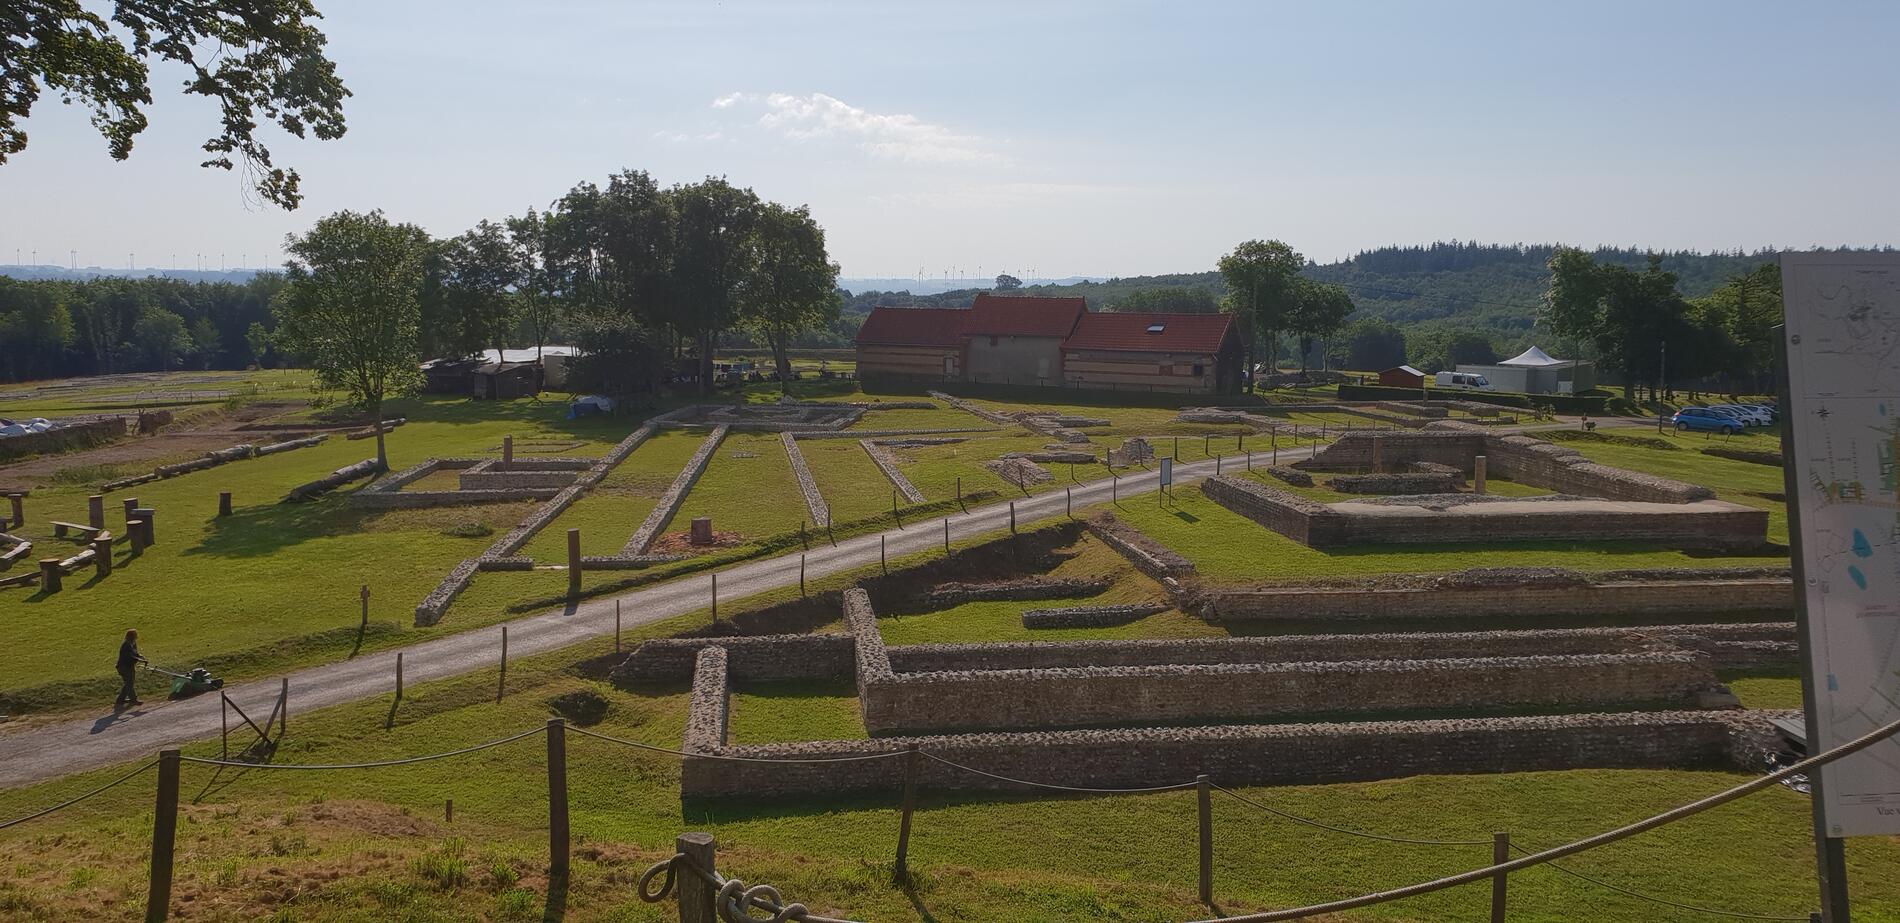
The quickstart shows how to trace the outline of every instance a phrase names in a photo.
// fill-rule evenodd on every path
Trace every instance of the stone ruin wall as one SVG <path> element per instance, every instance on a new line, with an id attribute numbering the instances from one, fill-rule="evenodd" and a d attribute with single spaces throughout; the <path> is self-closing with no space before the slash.
<path id="1" fill-rule="evenodd" d="M 1565 494 L 1657 503 L 1686 503 L 1714 497 L 1713 491 L 1705 487 L 1592 462 L 1576 450 L 1527 436 L 1489 433 L 1477 425 L 1454 421 L 1433 421 L 1417 432 L 1344 433 L 1312 458 L 1295 463 L 1295 467 L 1310 471 L 1372 471 L 1376 455 L 1380 468 L 1391 470 L 1410 462 L 1430 462 L 1455 467 L 1468 476 L 1472 474 L 1476 455 L 1486 455 L 1489 474 Z"/>
<path id="2" fill-rule="evenodd" d="M 1339 619 L 1414 619 L 1513 616 L 1532 618 L 1553 615 L 1665 615 L 1730 614 L 1744 612 L 1792 612 L 1793 591 L 1790 579 L 1764 577 L 1647 582 L 1548 584 L 1540 585 L 1400 588 L 1266 587 L 1213 587 L 1199 590 L 1202 617 L 1217 621 Z"/>
<path id="3" fill-rule="evenodd" d="M 724 705 L 702 700 L 696 685 L 687 751 L 759 759 L 855 757 L 900 752 L 912 744 L 943 758 L 998 774 L 1052 784 L 1101 787 L 1134 787 L 1181 783 L 1205 772 L 1222 785 L 1282 785 L 1357 782 L 1419 775 L 1539 771 L 1585 768 L 1759 768 L 1759 762 L 1738 760 L 1739 737 L 1752 741 L 1764 735 L 1764 720 L 1738 712 L 1686 711 L 1385 722 L 1259 725 L 968 734 L 715 747 L 702 728 L 724 721 Z M 816 763 L 732 762 L 688 755 L 681 763 L 681 798 L 720 796 L 784 796 L 902 788 L 903 758 Z M 937 790 L 1023 792 L 1023 787 L 924 759 L 919 762 L 919 784 Z"/>

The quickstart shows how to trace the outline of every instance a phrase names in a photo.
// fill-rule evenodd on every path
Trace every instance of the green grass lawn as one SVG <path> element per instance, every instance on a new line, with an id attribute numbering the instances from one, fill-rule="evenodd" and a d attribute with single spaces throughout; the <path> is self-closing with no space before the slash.
<path id="1" fill-rule="evenodd" d="M 586 493 L 526 544 L 520 553 L 546 563 L 563 563 L 566 555 L 566 530 L 580 528 L 583 555 L 617 555 L 706 437 L 702 434 L 668 429 L 654 434 L 604 477 L 601 483 Z"/>
<path id="2" fill-rule="evenodd" d="M 714 530 L 740 533 L 747 542 L 798 529 L 800 523 L 812 519 L 797 485 L 779 434 L 734 433 L 727 436 L 709 461 L 706 469 L 675 515 L 670 531 L 684 530 L 691 519 L 702 516 L 711 517 Z"/>
<path id="3" fill-rule="evenodd" d="M 1643 435 L 1666 440 L 1679 447 L 1673 450 L 1591 442 L 1564 442 L 1596 462 L 1642 471 L 1714 488 L 1719 499 L 1769 510 L 1768 540 L 1782 544 L 1788 541 L 1785 503 L 1780 500 L 1785 488 L 1784 473 L 1780 468 L 1705 455 L 1699 449 L 1714 446 L 1760 451 L 1779 451 L 1778 436 L 1756 432 L 1726 440 L 1705 438 L 1704 434 L 1677 434 L 1670 432 L 1658 436 L 1652 432 Z"/>
<path id="4" fill-rule="evenodd" d="M 856 439 L 812 439 L 799 441 L 799 447 L 835 521 L 844 522 L 886 514 L 890 509 L 890 483 Z"/>
<path id="5" fill-rule="evenodd" d="M 211 371 L 161 374 L 145 373 L 0 385 L 0 416 L 15 418 L 42 416 L 54 419 L 76 413 L 129 413 L 141 409 L 166 408 L 181 409 L 236 400 L 308 400 L 316 394 L 315 374 L 306 370 Z"/>
<path id="6" fill-rule="evenodd" d="M 819 912 L 869 920 L 1182 920 L 1205 914 L 1194 902 L 1194 794 L 1039 798 L 927 792 L 920 797 L 909 857 L 919 883 L 910 893 L 888 883 L 897 822 L 895 793 L 768 801 L 678 801 L 676 759 L 569 734 L 567 764 L 576 857 L 566 920 L 671 920 L 672 905 L 640 905 L 629 882 L 685 829 L 714 834 L 725 873 L 773 885 Z M 240 771 L 186 765 L 175 893 L 196 918 L 302 920 L 532 918 L 541 912 L 546 837 L 539 737 L 451 760 L 358 772 Z M 1582 770 L 1471 776 L 1428 776 L 1368 783 L 1240 790 L 1279 809 L 1347 828 L 1412 837 L 1486 840 L 1495 829 L 1532 848 L 1565 842 L 1698 798 L 1749 778 L 1724 771 Z M 509 695 L 496 705 L 492 674 L 413 686 L 392 731 L 382 730 L 387 700 L 298 714 L 279 762 L 345 762 L 441 751 L 541 724 L 557 695 L 584 691 L 604 698 L 607 717 L 592 730 L 667 747 L 679 746 L 687 703 L 683 690 L 627 694 L 568 671 L 576 655 L 604 653 L 605 642 L 511 664 Z M 1700 817 L 1571 859 L 1568 867 L 1671 900 L 1742 912 L 1800 916 L 1813 904 L 1807 801 L 1778 787 Z M 1215 793 L 1215 895 L 1228 912 L 1297 905 L 1408 883 L 1479 866 L 1490 850 L 1382 843 L 1289 824 Z M 151 792 L 149 775 L 61 813 L 0 833 L 0 847 L 15 859 L 0 900 L 23 919 L 135 915 L 143 897 Z M 792 683 L 741 689 L 733 700 L 734 740 L 741 742 L 857 736 L 854 696 L 844 684 Z M 1715 920 L 1639 901 L 1545 869 L 1511 878 L 1511 920 L 1545 923 L 1586 919 L 1614 923 Z M 1858 919 L 1900 919 L 1900 841 L 1868 837 L 1847 844 Z M 1474 886 L 1356 912 L 1342 920 L 1463 921 L 1481 917 L 1490 889 Z M 12 817 L 94 787 L 130 768 L 125 765 L 0 794 L 0 817 Z M 690 615 L 646 630 L 655 634 L 690 624 Z M 444 861 L 466 877 L 445 888 Z M 188 754 L 216 754 L 212 741 L 187 746 Z M 454 822 L 444 820 L 444 800 L 454 799 Z"/>
<path id="7" fill-rule="evenodd" d="M 939 409 L 898 409 L 870 411 L 861 416 L 849 429 L 878 431 L 885 430 L 960 429 L 995 427 L 994 423 L 972 414 L 940 404 Z"/>
<path id="8" fill-rule="evenodd" d="M 62 592 L 47 595 L 36 588 L 0 590 L 0 643 L 8 652 L 0 691 L 11 713 L 106 700 L 116 686 L 111 663 L 117 640 L 128 626 L 140 628 L 142 648 L 155 663 L 175 668 L 206 663 L 233 680 L 348 653 L 359 617 L 358 587 L 371 588 L 372 648 L 458 627 L 455 623 L 423 631 L 410 628 L 413 608 L 457 561 L 480 554 L 496 533 L 512 527 L 533 505 L 516 503 L 418 510 L 372 511 L 349 506 L 347 488 L 310 504 L 279 504 L 288 489 L 373 454 L 373 442 L 344 440 L 339 434 L 313 448 L 236 462 L 106 495 L 107 525 L 122 524 L 121 499 L 132 495 L 156 510 L 157 544 L 135 560 L 122 545 L 112 577 L 95 581 L 90 570 L 68 577 Z M 434 398 L 399 403 L 393 410 L 412 421 L 388 436 L 391 466 L 398 469 L 431 456 L 481 456 L 504 435 L 583 441 L 597 455 L 631 427 L 624 421 L 566 421 L 557 402 L 483 402 Z M 88 484 L 37 489 L 28 500 L 28 524 L 16 532 L 36 543 L 34 556 L 72 553 L 78 546 L 52 538 L 50 520 L 85 522 Z M 234 493 L 234 516 L 216 518 L 217 494 Z"/>

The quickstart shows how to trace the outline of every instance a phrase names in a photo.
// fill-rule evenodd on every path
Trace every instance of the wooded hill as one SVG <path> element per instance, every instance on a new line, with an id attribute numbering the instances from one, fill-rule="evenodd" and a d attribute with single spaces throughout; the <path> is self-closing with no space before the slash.
<path id="1" fill-rule="evenodd" d="M 1452 241 L 1420 246 L 1394 246 L 1365 251 L 1338 263 L 1310 264 L 1305 274 L 1314 280 L 1345 285 L 1358 309 L 1352 319 L 1381 318 L 1410 330 L 1444 325 L 1480 331 L 1507 345 L 1527 336 L 1540 309 L 1550 275 L 1546 264 L 1557 244 L 1501 245 Z M 1219 272 L 1208 272 L 1115 278 L 1104 282 L 1033 286 L 1022 290 L 1026 294 L 1083 296 L 1093 310 L 1214 311 L 1226 290 Z M 1680 291 L 1689 299 L 1704 295 L 1728 277 L 1775 258 L 1775 250 L 1700 253 L 1692 251 L 1661 251 L 1664 269 L 1678 274 Z M 968 305 L 978 289 L 923 296 L 894 293 L 858 293 L 846 303 L 846 312 L 866 312 L 873 304 Z M 1599 262 L 1641 268 L 1647 264 L 1649 251 L 1632 248 L 1600 248 L 1591 255 Z"/>

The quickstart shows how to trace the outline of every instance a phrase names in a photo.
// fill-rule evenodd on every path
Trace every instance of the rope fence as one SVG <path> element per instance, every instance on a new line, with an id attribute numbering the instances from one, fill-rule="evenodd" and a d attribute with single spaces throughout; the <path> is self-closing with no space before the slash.
<path id="1" fill-rule="evenodd" d="M 0 823 L 0 831 L 74 806 L 158 767 L 147 921 L 165 921 L 169 911 L 181 764 L 292 770 L 354 770 L 411 765 L 484 751 L 538 735 L 546 735 L 549 821 L 549 880 L 566 880 L 569 848 L 565 734 L 569 732 L 640 750 L 705 760 L 753 763 L 834 763 L 905 758 L 901 815 L 894 878 L 908 884 L 907 851 L 923 759 L 988 779 L 1027 788 L 1082 794 L 1150 794 L 1197 789 L 1201 902 L 1213 907 L 1211 794 L 1216 791 L 1244 805 L 1297 824 L 1344 835 L 1395 844 L 1458 848 L 1493 846 L 1492 864 L 1451 876 L 1310 906 L 1225 917 L 1223 923 L 1259 923 L 1301 919 L 1395 901 L 1482 881 L 1492 881 L 1491 920 L 1502 921 L 1509 874 L 1541 865 L 1625 896 L 1681 910 L 1735 919 L 1801 921 L 1812 917 L 1770 915 L 1701 907 L 1638 892 L 1556 864 L 1555 860 L 1619 841 L 1731 802 L 1860 751 L 1900 733 L 1899 720 L 1856 739 L 1725 790 L 1630 824 L 1559 846 L 1535 851 L 1511 844 L 1505 833 L 1488 840 L 1443 840 L 1399 836 L 1352 829 L 1297 815 L 1213 783 L 1207 774 L 1179 784 L 1120 788 L 1075 786 L 1017 778 L 967 765 L 910 745 L 904 749 L 849 756 L 768 758 L 685 751 L 568 726 L 558 717 L 538 727 L 468 747 L 388 760 L 330 764 L 272 764 L 184 756 L 175 748 L 95 789 L 27 815 Z M 716 873 L 712 837 L 701 832 L 681 835 L 676 855 L 649 868 L 640 880 L 640 897 L 651 902 L 677 892 L 683 921 L 710 923 L 852 923 L 812 914 L 803 904 L 785 902 L 771 885 L 749 886 Z M 696 884 L 683 887 L 678 871 L 688 871 Z M 664 880 L 656 892 L 649 887 L 663 873 Z"/>

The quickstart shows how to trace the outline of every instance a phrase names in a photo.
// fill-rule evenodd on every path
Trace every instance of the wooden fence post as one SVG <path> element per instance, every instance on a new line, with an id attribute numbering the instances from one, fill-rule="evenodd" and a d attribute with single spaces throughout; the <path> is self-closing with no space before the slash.
<path id="1" fill-rule="evenodd" d="M 25 523 L 24 503 L 25 493 L 8 493 L 11 510 L 11 515 L 9 521 L 9 528 L 18 528 Z"/>
<path id="2" fill-rule="evenodd" d="M 142 521 L 135 517 L 127 520 L 126 527 L 131 552 L 136 555 L 142 552 L 145 546 L 143 525 Z"/>
<path id="3" fill-rule="evenodd" d="M 614 650 L 616 654 L 620 654 L 622 650 L 621 641 L 621 615 L 622 611 L 621 600 L 617 598 L 615 600 L 615 623 Z"/>
<path id="4" fill-rule="evenodd" d="M 280 707 L 281 713 L 278 728 L 278 740 L 281 741 L 285 738 L 287 730 L 289 682 L 287 675 L 281 679 L 280 692 Z"/>
<path id="5" fill-rule="evenodd" d="M 1508 873 L 1500 872 L 1493 877 L 1492 888 L 1490 918 L 1491 923 L 1505 923 Z M 1495 832 L 1493 836 L 1493 864 L 1499 864 L 1509 861 L 1511 854 L 1508 832 Z"/>
<path id="6" fill-rule="evenodd" d="M 400 703 L 404 693 L 404 655 L 403 651 L 398 651 L 396 657 L 395 680 L 395 699 Z"/>
<path id="7" fill-rule="evenodd" d="M 967 508 L 964 504 L 963 497 L 961 490 L 961 480 L 959 475 L 955 480 L 956 499 L 960 508 L 967 514 Z"/>
<path id="8" fill-rule="evenodd" d="M 500 659 L 496 701 L 498 705 L 502 700 L 505 689 L 505 683 L 507 659 L 508 635 L 508 629 L 505 623 L 501 628 L 501 642 Z"/>
<path id="9" fill-rule="evenodd" d="M 103 495 L 91 495 L 87 497 L 88 511 L 88 524 L 95 529 L 103 529 L 104 525 Z"/>
<path id="10" fill-rule="evenodd" d="M 1073 503 L 1072 488 L 1065 487 L 1065 515 L 1070 518 L 1073 518 Z"/>
<path id="11" fill-rule="evenodd" d="M 950 553 L 950 527 L 947 515 L 943 520 L 943 537 L 944 551 L 947 557 Z"/>
<path id="12" fill-rule="evenodd" d="M 720 923 L 714 904 L 716 890 L 709 882 L 692 872 L 680 870 L 676 876 L 676 889 L 680 923 Z M 676 839 L 676 851 L 709 876 L 716 871 L 716 842 L 710 834 L 694 832 L 679 835 Z"/>
<path id="13" fill-rule="evenodd" d="M 173 876 L 173 865 L 180 781 L 180 752 L 177 748 L 160 751 L 154 815 L 146 919 L 147 923 L 158 923 L 167 919 Z"/>
<path id="14" fill-rule="evenodd" d="M 909 880 L 907 854 L 915 802 L 920 753 L 915 743 L 907 745 L 906 752 L 900 826 L 894 872 L 894 880 L 901 885 Z"/>
<path id="15" fill-rule="evenodd" d="M 713 623 L 718 623 L 717 603 L 718 599 L 717 594 L 717 572 L 713 572 L 711 575 L 711 615 Z"/>
<path id="16" fill-rule="evenodd" d="M 580 529 L 571 527 L 567 532 L 568 586 L 568 593 L 570 597 L 577 597 L 580 590 L 582 569 L 580 549 Z"/>
<path id="17" fill-rule="evenodd" d="M 549 836 L 549 878 L 556 881 L 566 879 L 569 872 L 569 818 L 565 750 L 565 722 L 561 717 L 548 719 L 546 727 Z"/>
<path id="18" fill-rule="evenodd" d="M 801 553 L 799 568 L 799 586 L 801 599 L 807 595 L 806 588 L 806 555 Z"/>
<path id="19" fill-rule="evenodd" d="M 1212 854 L 1213 836 L 1211 805 L 1211 784 L 1209 775 L 1202 774 L 1197 777 L 1199 864 L 1198 890 L 1200 903 L 1212 906 L 1213 900 L 1212 892 L 1213 872 Z"/>
<path id="20" fill-rule="evenodd" d="M 148 507 L 139 507 L 133 511 L 141 523 L 140 529 L 143 536 L 142 546 L 148 547 L 156 544 L 155 531 L 155 509 Z"/>
<path id="21" fill-rule="evenodd" d="M 228 721 L 229 701 L 228 697 L 220 691 L 221 731 L 221 752 L 220 759 L 229 759 L 228 746 Z"/>
<path id="22" fill-rule="evenodd" d="M 137 517 L 135 511 L 139 504 L 137 497 L 124 497 L 122 501 L 125 519 L 129 522 Z"/>
<path id="23" fill-rule="evenodd" d="M 53 557 L 39 560 L 39 564 L 41 572 L 41 592 L 48 594 L 58 592 L 62 589 L 62 577 L 61 558 Z"/>
<path id="24" fill-rule="evenodd" d="M 222 518 L 232 516 L 232 492 L 228 491 L 221 491 L 219 497 L 218 516 Z"/>
<path id="25" fill-rule="evenodd" d="M 1012 535 L 1015 535 L 1017 531 L 1016 522 L 1016 518 L 1014 501 L 1009 501 L 1009 524 Z"/>

